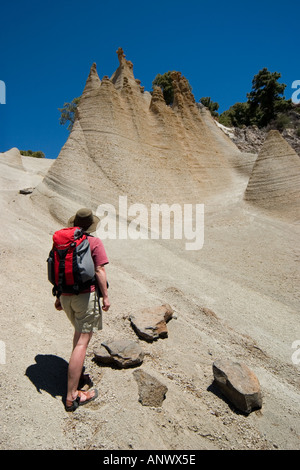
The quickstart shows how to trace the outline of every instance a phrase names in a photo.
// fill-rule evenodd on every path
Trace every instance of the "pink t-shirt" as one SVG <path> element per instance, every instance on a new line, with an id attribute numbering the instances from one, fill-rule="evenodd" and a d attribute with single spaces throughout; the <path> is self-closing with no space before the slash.
<path id="1" fill-rule="evenodd" d="M 95 269 L 99 266 L 108 264 L 109 263 L 105 250 L 104 246 L 102 242 L 99 238 L 91 236 L 87 236 L 90 244 L 91 252 L 95 267 Z M 95 286 L 93 284 L 87 292 L 92 292 L 95 290 Z"/>
<path id="2" fill-rule="evenodd" d="M 104 265 L 109 263 L 105 250 L 104 246 L 102 242 L 99 238 L 91 236 L 87 236 L 90 244 L 91 252 L 95 267 L 96 268 L 99 266 Z"/>

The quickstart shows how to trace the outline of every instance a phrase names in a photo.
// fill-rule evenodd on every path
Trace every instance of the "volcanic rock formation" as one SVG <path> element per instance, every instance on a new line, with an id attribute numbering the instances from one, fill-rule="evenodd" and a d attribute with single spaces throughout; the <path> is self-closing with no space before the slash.
<path id="1" fill-rule="evenodd" d="M 279 133 L 277 130 L 270 131 L 266 139 L 254 165 L 245 193 L 245 199 L 257 205 L 257 206 L 283 216 L 292 220 L 299 220 L 300 216 L 300 158 L 294 150 Z"/>
<path id="2" fill-rule="evenodd" d="M 234 184 L 234 175 L 231 158 L 240 153 L 236 146 L 215 124 L 207 110 L 200 112 L 190 91 L 186 79 L 178 72 L 173 72 L 174 102 L 172 107 L 166 105 L 160 89 L 155 87 L 152 95 L 141 86 L 140 81 L 134 78 L 132 63 L 126 59 L 121 47 L 117 52 L 120 65 L 110 79 L 106 76 L 100 81 L 96 68 L 96 63 L 92 65 L 77 111 L 74 125 L 68 139 L 44 180 L 32 196 L 44 202 L 56 218 L 65 220 L 63 199 L 66 198 L 78 206 L 89 206 L 94 209 L 103 202 L 116 204 L 116 198 L 121 195 L 126 195 L 129 201 L 147 204 L 154 203 L 184 203 L 195 202 L 204 203 L 206 197 L 229 190 Z"/>
<path id="3" fill-rule="evenodd" d="M 46 207 L 55 218 L 63 223 L 70 217 L 65 208 L 71 203 L 74 210 L 87 205 L 95 211 L 100 204 L 106 203 L 118 207 L 119 196 L 127 196 L 128 204 L 139 203 L 148 206 L 152 203 L 182 204 L 207 203 L 217 197 L 220 202 L 233 194 L 243 179 L 243 188 L 238 190 L 238 198 L 246 201 L 293 220 L 299 218 L 300 168 L 300 158 L 277 131 L 270 133 L 256 161 L 256 155 L 243 154 L 215 122 L 207 109 L 198 106 L 185 78 L 178 72 L 172 72 L 174 99 L 173 106 L 166 105 L 161 89 L 155 86 L 152 94 L 145 92 L 139 80 L 134 78 L 132 62 L 127 60 L 123 51 L 120 47 L 117 51 L 119 66 L 110 79 L 106 75 L 100 80 L 94 63 L 91 68 L 76 113 L 76 119 L 69 137 L 42 182 L 32 194 L 33 200 Z"/>
<path id="4" fill-rule="evenodd" d="M 18 148 L 15 147 L 0 154 L 1 191 L 10 191 L 11 194 L 17 191 L 21 191 L 36 187 L 43 179 L 51 164 L 48 159 L 39 159 L 40 169 L 37 173 L 32 167 L 35 159 L 31 157 L 22 156 Z M 25 195 L 25 192 L 21 193 Z"/>
<path id="5" fill-rule="evenodd" d="M 21 153 L 18 149 L 14 147 L 9 150 L 5 152 L 0 154 L 1 156 L 1 163 L 3 158 L 5 158 L 5 164 L 21 170 L 24 170 Z"/>

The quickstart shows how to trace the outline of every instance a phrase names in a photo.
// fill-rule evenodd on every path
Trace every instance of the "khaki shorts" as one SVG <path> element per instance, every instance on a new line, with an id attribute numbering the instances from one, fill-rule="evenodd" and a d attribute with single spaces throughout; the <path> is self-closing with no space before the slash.
<path id="1" fill-rule="evenodd" d="M 90 293 L 85 293 L 77 295 L 61 295 L 60 300 L 62 307 L 77 332 L 86 333 L 94 332 L 102 329 L 102 311 L 99 305 L 99 300 L 97 295 L 94 291 Z"/>

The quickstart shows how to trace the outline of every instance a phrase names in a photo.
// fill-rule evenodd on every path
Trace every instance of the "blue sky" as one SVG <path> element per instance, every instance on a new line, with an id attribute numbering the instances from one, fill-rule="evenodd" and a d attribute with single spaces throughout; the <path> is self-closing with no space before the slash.
<path id="1" fill-rule="evenodd" d="M 146 90 L 150 92 L 155 74 L 175 70 L 180 71 L 190 82 L 197 102 L 204 95 L 219 103 L 221 113 L 237 102 L 246 100 L 246 94 L 251 91 L 253 76 L 264 67 L 281 73 L 280 82 L 287 84 L 285 96 L 291 98 L 293 91 L 291 87 L 294 80 L 300 80 L 299 51 L 300 41 L 299 37 L 300 3 L 294 0 L 211 1 L 181 0 L 140 1 L 78 0 L 11 0 L 0 4 L 0 79 L 6 84 L 6 104 L 0 104 L 0 153 L 14 147 L 24 150 L 42 150 L 48 159 L 57 157 L 68 136 L 67 129 L 59 124 L 59 108 L 82 93 L 92 63 L 96 62 L 100 79 L 105 75 L 111 76 L 118 66 L 116 51 L 119 47 L 123 47 L 127 59 L 133 61 L 135 78 L 140 79 Z"/>

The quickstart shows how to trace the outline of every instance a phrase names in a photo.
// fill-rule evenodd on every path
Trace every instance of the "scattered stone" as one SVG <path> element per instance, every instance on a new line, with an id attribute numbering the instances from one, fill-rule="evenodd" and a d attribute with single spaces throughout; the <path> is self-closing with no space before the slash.
<path id="1" fill-rule="evenodd" d="M 131 324 L 133 328 L 139 337 L 148 341 L 156 340 L 159 338 L 164 338 L 168 336 L 167 322 L 172 318 L 174 312 L 172 308 L 168 304 L 164 304 L 164 305 L 153 308 L 145 309 L 137 313 L 130 315 Z"/>
<path id="2" fill-rule="evenodd" d="M 244 364 L 243 364 L 229 360 L 218 360 L 213 363 L 213 373 L 216 384 L 227 399 L 233 403 L 239 410 L 247 414 L 254 410 L 262 407 L 262 398 L 259 381 L 254 373 Z"/>
<path id="3" fill-rule="evenodd" d="M 144 406 L 148 406 L 159 407 L 161 406 L 168 390 L 167 386 L 163 384 L 157 379 L 146 372 L 140 369 L 134 372 L 134 376 L 138 384 L 139 395 L 139 399 L 140 403 Z"/>
<path id="4" fill-rule="evenodd" d="M 32 193 L 34 189 L 33 187 L 27 187 L 29 188 L 20 189 L 19 192 L 21 194 L 27 195 Z"/>
<path id="5" fill-rule="evenodd" d="M 94 348 L 94 354 L 96 361 L 102 364 L 113 364 L 115 363 L 114 359 L 109 353 L 107 349 L 101 344 L 101 345 Z"/>
<path id="6" fill-rule="evenodd" d="M 114 341 L 105 342 L 101 343 L 100 347 L 94 349 L 94 353 L 96 361 L 105 364 L 111 364 L 121 368 L 126 368 L 134 366 L 139 365 L 143 362 L 144 354 L 139 344 L 133 341 L 127 340 L 118 340 Z"/>

